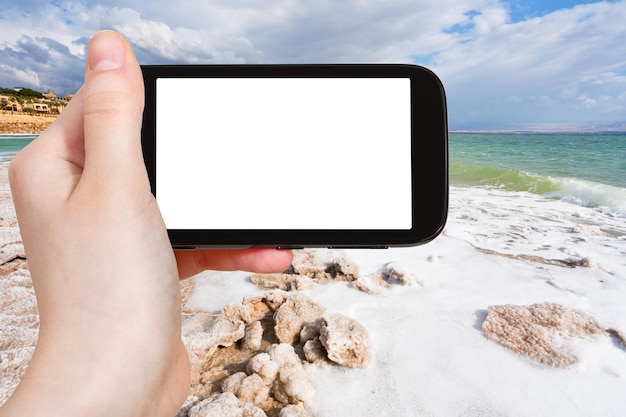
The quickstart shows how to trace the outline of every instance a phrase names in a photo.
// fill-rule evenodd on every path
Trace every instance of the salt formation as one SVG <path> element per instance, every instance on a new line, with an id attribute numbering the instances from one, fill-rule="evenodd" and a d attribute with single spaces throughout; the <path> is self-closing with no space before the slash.
<path id="1" fill-rule="evenodd" d="M 244 298 L 242 302 L 227 304 L 219 316 L 200 313 L 186 319 L 183 325 L 183 340 L 188 347 L 192 366 L 192 393 L 195 397 L 189 407 L 188 416 L 201 417 L 217 415 L 267 415 L 290 417 L 311 416 L 306 408 L 313 400 L 315 392 L 304 366 L 308 362 L 326 366 L 366 367 L 371 359 L 371 346 L 367 332 L 363 326 L 348 317 L 338 314 L 324 314 L 325 309 L 302 294 L 290 294 L 281 290 L 273 290 L 262 294 Z"/>
<path id="2" fill-rule="evenodd" d="M 371 350 L 368 332 L 363 326 L 352 319 L 341 314 L 336 313 L 324 316 L 320 330 L 319 340 L 328 353 L 328 358 L 334 362 L 347 367 L 352 367 L 363 368 L 369 365 L 371 358 Z"/>
<path id="3" fill-rule="evenodd" d="M 252 351 L 257 351 L 262 349 L 262 345 L 263 329 L 262 325 L 260 321 L 255 321 L 246 326 L 245 331 L 244 337 L 242 343 L 242 348 Z"/>
<path id="4" fill-rule="evenodd" d="M 284 304 L 277 310 L 274 319 L 276 323 L 275 328 L 276 338 L 283 343 L 293 343 L 296 337 L 302 329 L 305 323 L 309 322 L 314 320 L 323 314 L 325 309 L 308 298 L 301 295 L 297 294 L 288 298 Z"/>
<path id="5" fill-rule="evenodd" d="M 220 347 L 226 347 L 231 345 L 245 336 L 245 327 L 243 323 L 239 321 L 229 319 L 222 315 L 212 315 L 205 313 L 199 312 L 183 320 L 182 331 L 183 340 L 189 352 L 196 355 L 200 358 L 211 355 Z"/>
<path id="6" fill-rule="evenodd" d="M 188 417 L 266 417 L 266 414 L 259 408 L 250 403 L 238 399 L 234 394 L 227 392 L 228 393 L 215 394 L 208 398 L 191 407 L 188 413 Z"/>
<path id="7" fill-rule="evenodd" d="M 221 386 L 222 392 L 232 392 L 240 399 L 254 404 L 266 410 L 283 407 L 290 404 L 300 404 L 305 405 L 309 404 L 315 395 L 315 391 L 301 362 L 292 345 L 283 343 L 270 346 L 265 353 L 261 353 L 250 359 L 248 369 L 249 375 L 243 372 L 236 373 L 225 379 Z"/>
<path id="8" fill-rule="evenodd" d="M 292 268 L 296 275 L 307 276 L 319 282 L 323 282 L 327 280 L 332 279 L 339 281 L 353 281 L 359 278 L 359 270 L 358 266 L 348 259 L 342 258 L 338 258 L 327 264 L 319 263 L 315 258 L 315 253 L 310 250 L 300 250 L 298 251 L 293 251 L 293 255 Z"/>
<path id="9" fill-rule="evenodd" d="M 542 303 L 529 306 L 501 305 L 488 307 L 486 318 L 482 325 L 482 329 L 486 337 L 533 360 L 555 367 L 565 368 L 577 362 L 578 358 L 567 345 L 567 341 L 576 338 L 583 338 L 590 335 L 607 334 L 607 331 L 600 327 L 594 318 L 584 313 L 575 311 L 559 304 L 551 303 Z"/>
<path id="10" fill-rule="evenodd" d="M 313 287 L 314 283 L 313 279 L 309 276 L 292 274 L 251 274 L 250 281 L 261 288 L 266 289 L 279 289 L 287 291 L 303 290 Z"/>
<path id="11" fill-rule="evenodd" d="M 386 270 L 385 275 L 385 281 L 390 282 L 396 282 L 402 285 L 424 285 L 418 278 L 402 269 L 398 264 L 394 263 L 389 263 L 385 265 Z"/>
<path id="12" fill-rule="evenodd" d="M 38 336 L 39 326 L 39 319 L 35 296 L 29 272 L 24 269 L 19 269 L 5 276 L 0 276 L 0 406 L 4 403 L 14 391 L 25 372 L 32 357 Z"/>
<path id="13" fill-rule="evenodd" d="M 416 276 L 406 271 L 396 263 L 387 263 L 383 270 L 368 276 L 362 276 L 357 265 L 349 259 L 342 257 L 334 259 L 330 262 L 324 263 L 317 261 L 314 250 L 295 250 L 293 254 L 292 266 L 287 272 L 279 274 L 253 274 L 249 277 L 251 282 L 263 289 L 278 289 L 286 291 L 297 291 L 312 288 L 316 283 L 323 284 L 329 281 L 343 281 L 350 282 L 353 288 L 375 296 L 381 293 L 374 288 L 389 289 L 394 285 L 410 286 L 415 285 L 425 286 L 423 282 Z"/>
<path id="14" fill-rule="evenodd" d="M 288 405 L 279 412 L 279 417 L 313 417 L 313 415 L 305 408 L 301 405 Z"/>

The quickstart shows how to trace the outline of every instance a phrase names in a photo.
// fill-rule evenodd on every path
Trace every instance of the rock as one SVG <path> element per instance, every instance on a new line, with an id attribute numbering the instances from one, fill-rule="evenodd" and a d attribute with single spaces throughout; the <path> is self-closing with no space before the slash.
<path id="1" fill-rule="evenodd" d="M 368 332 L 363 326 L 352 319 L 341 314 L 335 313 L 324 316 L 319 338 L 321 342 L 328 354 L 328 358 L 334 362 L 343 366 L 352 367 L 363 368 L 368 366 L 371 360 L 371 344 Z"/>
<path id="2" fill-rule="evenodd" d="M 182 340 L 186 347 L 188 352 L 190 363 L 191 372 L 192 392 L 197 395 L 204 389 L 201 383 L 203 379 L 203 368 L 219 348 L 231 345 L 244 336 L 244 330 L 245 326 L 243 322 L 229 319 L 221 315 L 212 315 L 201 312 L 197 312 L 190 316 L 184 319 L 182 325 Z"/>
<path id="3" fill-rule="evenodd" d="M 301 405 L 288 405 L 281 410 L 278 417 L 315 417 L 308 410 Z"/>
<path id="4" fill-rule="evenodd" d="M 261 322 L 257 320 L 253 322 L 246 326 L 245 330 L 245 334 L 242 343 L 242 348 L 253 351 L 258 351 L 262 350 L 263 334 L 263 328 Z"/>
<path id="5" fill-rule="evenodd" d="M 250 402 L 262 408 L 268 407 L 267 405 L 269 397 L 269 387 L 265 385 L 263 380 L 259 375 L 252 373 L 243 380 L 237 392 L 237 397 L 244 401 Z"/>
<path id="6" fill-rule="evenodd" d="M 182 406 L 174 417 L 188 417 L 189 410 L 200 401 L 198 397 L 194 395 L 188 395 L 185 401 Z"/>
<path id="7" fill-rule="evenodd" d="M 29 271 L 24 269 L 18 269 L 6 275 L 0 275 L 0 406 L 7 400 L 17 387 L 28 366 L 33 354 L 38 337 L 39 329 L 39 319 L 36 299 Z M 2 246 L 2 250 L 8 251 L 7 246 Z M 2 166 L 0 170 L 4 171 L 6 167 Z"/>
<path id="8" fill-rule="evenodd" d="M 395 263 L 387 263 L 386 268 L 387 281 L 391 280 L 396 282 L 402 285 L 425 285 L 418 278 L 411 274 L 403 270 L 400 266 Z"/>
<path id="9" fill-rule="evenodd" d="M 0 350 L 0 406 L 7 400 L 17 387 L 29 364 L 35 349 L 35 346 L 23 346 L 23 347 L 7 350 Z"/>
<path id="10" fill-rule="evenodd" d="M 251 403 L 245 402 L 239 399 L 232 392 L 225 392 L 227 393 L 215 394 L 193 406 L 189 409 L 188 417 L 267 417 L 264 411 Z"/>
<path id="11" fill-rule="evenodd" d="M 230 303 L 223 307 L 222 311 L 222 315 L 231 320 L 236 321 L 241 321 L 248 324 L 254 321 L 251 312 L 247 306 L 245 306 L 241 303 Z M 262 314 L 261 318 L 270 311 L 265 305 L 265 310 Z M 257 320 L 256 315 L 255 316 L 255 320 Z"/>
<path id="12" fill-rule="evenodd" d="M 236 394 L 237 391 L 241 385 L 243 379 L 247 377 L 247 374 L 244 372 L 237 372 L 224 379 L 221 384 L 221 388 L 222 392 L 231 392 Z"/>
<path id="13" fill-rule="evenodd" d="M 263 274 L 258 273 L 250 275 L 250 281 L 261 288 L 266 289 L 279 289 L 287 291 L 291 288 L 291 284 L 296 280 L 297 275 L 291 274 Z"/>
<path id="14" fill-rule="evenodd" d="M 568 233 L 576 234 L 584 236 L 597 236 L 606 237 L 610 235 L 601 229 L 599 225 L 576 224 L 575 226 L 568 229 Z"/>
<path id="15" fill-rule="evenodd" d="M 274 312 L 284 303 L 288 295 L 285 291 L 276 289 L 263 294 L 245 297 L 241 303 L 232 303 L 225 306 L 222 311 L 223 315 L 233 320 L 240 320 L 247 324 L 267 317 L 271 317 Z"/>
<path id="16" fill-rule="evenodd" d="M 296 275 L 294 281 L 289 285 L 291 285 L 289 289 L 290 290 L 295 290 L 300 291 L 308 289 L 313 288 L 313 287 L 315 283 L 313 279 L 307 276 L 297 275 Z"/>
<path id="17" fill-rule="evenodd" d="M 340 281 L 356 281 L 359 277 L 359 270 L 358 266 L 351 261 L 345 258 L 339 258 L 333 260 L 327 271 L 335 280 Z"/>
<path id="18" fill-rule="evenodd" d="M 291 344 L 280 344 L 272 345 L 267 352 L 272 360 L 278 364 L 278 371 L 277 376 L 272 385 L 271 393 L 276 400 L 284 404 L 309 404 L 315 395 L 315 391 L 301 362 Z"/>
<path id="19" fill-rule="evenodd" d="M 279 366 L 277 362 L 273 361 L 268 353 L 264 352 L 251 358 L 248 363 L 247 368 L 248 373 L 254 373 L 260 376 L 266 385 L 270 386 L 276 378 L 278 372 Z"/>
<path id="20" fill-rule="evenodd" d="M 332 315 L 323 319 L 324 308 L 301 294 L 290 294 L 282 290 L 271 290 L 263 294 L 247 297 L 240 303 L 233 303 L 226 306 L 221 316 L 197 313 L 183 322 L 183 340 L 191 347 L 190 352 L 192 359 L 192 394 L 197 398 L 207 398 L 211 401 L 189 401 L 185 407 L 190 409 L 188 415 L 211 416 L 218 412 L 232 412 L 255 413 L 259 408 L 272 416 L 309 416 L 309 412 L 304 407 L 312 402 L 315 392 L 299 354 L 304 356 L 309 362 L 322 366 L 328 366 L 333 363 L 328 359 L 327 350 L 321 340 L 323 326 L 328 335 L 329 346 L 339 347 L 343 343 L 344 352 L 335 348 L 338 363 L 348 366 L 365 366 L 356 364 L 359 360 L 364 363 L 363 353 L 353 346 L 340 340 L 334 333 L 345 332 L 353 345 L 359 334 L 359 326 L 346 317 L 343 321 Z M 242 412 L 241 404 L 233 401 L 232 397 L 256 407 Z M 254 354 L 274 340 L 274 334 L 276 340 L 287 342 L 271 344 L 264 352 Z M 222 397 L 214 395 L 216 389 L 231 396 Z M 221 337 L 207 336 L 215 330 Z M 197 359 L 203 352 L 204 356 L 202 362 Z M 218 350 L 217 346 L 228 346 Z M 234 342 L 242 339 L 240 345 Z"/>
<path id="21" fill-rule="evenodd" d="M 266 352 L 271 360 L 277 364 L 280 371 L 280 367 L 295 365 L 301 365 L 301 362 L 292 345 L 285 343 L 279 344 L 274 344 L 269 347 Z"/>
<path id="22" fill-rule="evenodd" d="M 315 253 L 310 250 L 307 249 L 294 251 L 293 252 L 292 268 L 296 274 L 301 275 L 308 276 L 317 280 L 324 280 L 328 278 L 328 275 L 326 271 L 327 266 L 317 262 L 315 258 Z"/>
<path id="23" fill-rule="evenodd" d="M 254 373 L 247 375 L 243 372 L 238 372 L 225 379 L 221 385 L 222 392 L 230 392 L 236 395 L 236 397 L 243 401 L 251 403 L 262 408 L 267 405 L 269 393 L 269 389 L 260 376 Z"/>
<path id="24" fill-rule="evenodd" d="M 284 304 L 277 310 L 274 316 L 275 322 L 275 333 L 279 342 L 284 343 L 293 343 L 295 339 L 301 331 L 305 323 L 315 320 L 323 314 L 324 308 L 303 295 L 295 294 L 288 297 Z"/>
<path id="25" fill-rule="evenodd" d="M 252 274 L 250 277 L 251 282 L 263 289 L 278 289 L 286 291 L 292 291 L 308 289 L 313 287 L 314 283 L 313 279 L 308 276 L 292 274 Z"/>
<path id="26" fill-rule="evenodd" d="M 22 326 L 4 325 L 0 329 L 0 351 L 5 351 L 22 348 L 28 346 L 35 346 L 38 338 L 38 329 L 35 329 Z"/>
<path id="27" fill-rule="evenodd" d="M 297 366 L 290 366 L 284 367 L 279 370 L 278 377 L 275 381 L 272 387 L 272 392 L 275 399 L 284 404 L 302 404 L 306 405 L 310 404 L 315 395 L 315 391 L 304 368 L 300 364 Z"/>
<path id="28" fill-rule="evenodd" d="M 380 295 L 380 292 L 374 290 L 361 278 L 360 278 L 351 283 L 353 287 L 357 289 L 370 295 Z"/>
<path id="29" fill-rule="evenodd" d="M 550 366 L 564 368 L 576 363 L 578 359 L 573 351 L 568 347 L 567 340 L 574 338 L 582 338 L 586 336 L 606 333 L 590 315 L 570 309 L 562 305 L 554 303 L 542 303 L 528 306 L 502 305 L 488 307 L 487 315 L 482 325 L 482 331 L 487 338 L 500 344 L 531 359 Z"/>
<path id="30" fill-rule="evenodd" d="M 300 333 L 300 343 L 303 344 L 310 340 L 313 340 L 319 337 L 320 331 L 323 321 L 321 317 L 313 321 L 305 323 Z"/>
<path id="31" fill-rule="evenodd" d="M 224 347 L 229 346 L 244 337 L 244 332 L 245 326 L 243 322 L 230 319 L 220 314 L 214 315 L 198 312 L 182 321 L 182 339 L 189 352 L 190 356 L 195 356 L 201 358 L 211 355 L 219 347 Z"/>
<path id="32" fill-rule="evenodd" d="M 328 358 L 328 354 L 326 350 L 322 344 L 319 338 L 315 338 L 307 341 L 306 342 L 303 347 L 303 352 L 307 361 L 311 363 L 315 364 L 321 367 L 326 367 L 331 363 Z"/>

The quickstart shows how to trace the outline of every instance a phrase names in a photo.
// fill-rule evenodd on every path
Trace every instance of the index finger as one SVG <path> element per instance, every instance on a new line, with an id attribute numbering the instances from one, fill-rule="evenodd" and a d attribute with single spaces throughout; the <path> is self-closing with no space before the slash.
<path id="1" fill-rule="evenodd" d="M 178 267 L 179 276 L 181 280 L 197 274 L 205 270 L 214 270 L 231 271 L 240 270 L 252 272 L 267 273 L 275 273 L 285 271 L 290 265 L 292 261 L 292 253 L 288 250 L 267 249 L 261 248 L 256 248 L 252 249 L 206 249 L 184 250 L 174 250 Z"/>

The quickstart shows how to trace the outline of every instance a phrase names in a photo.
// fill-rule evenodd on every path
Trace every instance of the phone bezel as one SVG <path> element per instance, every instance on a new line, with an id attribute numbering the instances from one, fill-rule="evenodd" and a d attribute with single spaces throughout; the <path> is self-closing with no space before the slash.
<path id="1" fill-rule="evenodd" d="M 259 77 L 316 78 L 410 78 L 411 90 L 411 164 L 412 228 L 408 230 L 312 230 L 308 229 L 290 230 L 224 230 L 168 229 L 169 238 L 174 248 L 259 247 L 298 248 L 305 247 L 337 247 L 376 248 L 419 245 L 434 239 L 442 230 L 447 219 L 448 199 L 448 143 L 447 112 L 444 88 L 438 77 L 431 71 L 421 66 L 402 64 L 284 64 L 278 65 L 142 65 L 145 87 L 145 106 L 142 133 L 142 144 L 144 157 L 152 192 L 156 198 L 158 190 L 156 174 L 156 81 L 160 78 L 255 78 Z"/>

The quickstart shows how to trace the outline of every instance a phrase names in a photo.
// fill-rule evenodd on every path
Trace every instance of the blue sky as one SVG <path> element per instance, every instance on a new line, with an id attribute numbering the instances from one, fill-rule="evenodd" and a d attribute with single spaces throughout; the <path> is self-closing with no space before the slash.
<path id="1" fill-rule="evenodd" d="M 292 0 L 182 0 L 176 1 L 110 0 L 105 3 L 81 0 L 0 0 L 0 87 L 23 86 L 62 94 L 75 91 L 82 82 L 86 45 L 93 32 L 106 28 L 118 30 L 130 40 L 141 63 L 278 63 L 389 62 L 414 63 L 429 67 L 441 77 L 447 92 L 451 129 L 513 129 L 546 124 L 626 124 L 626 1 L 593 2 L 557 0 L 358 0 L 299 2 Z"/>

